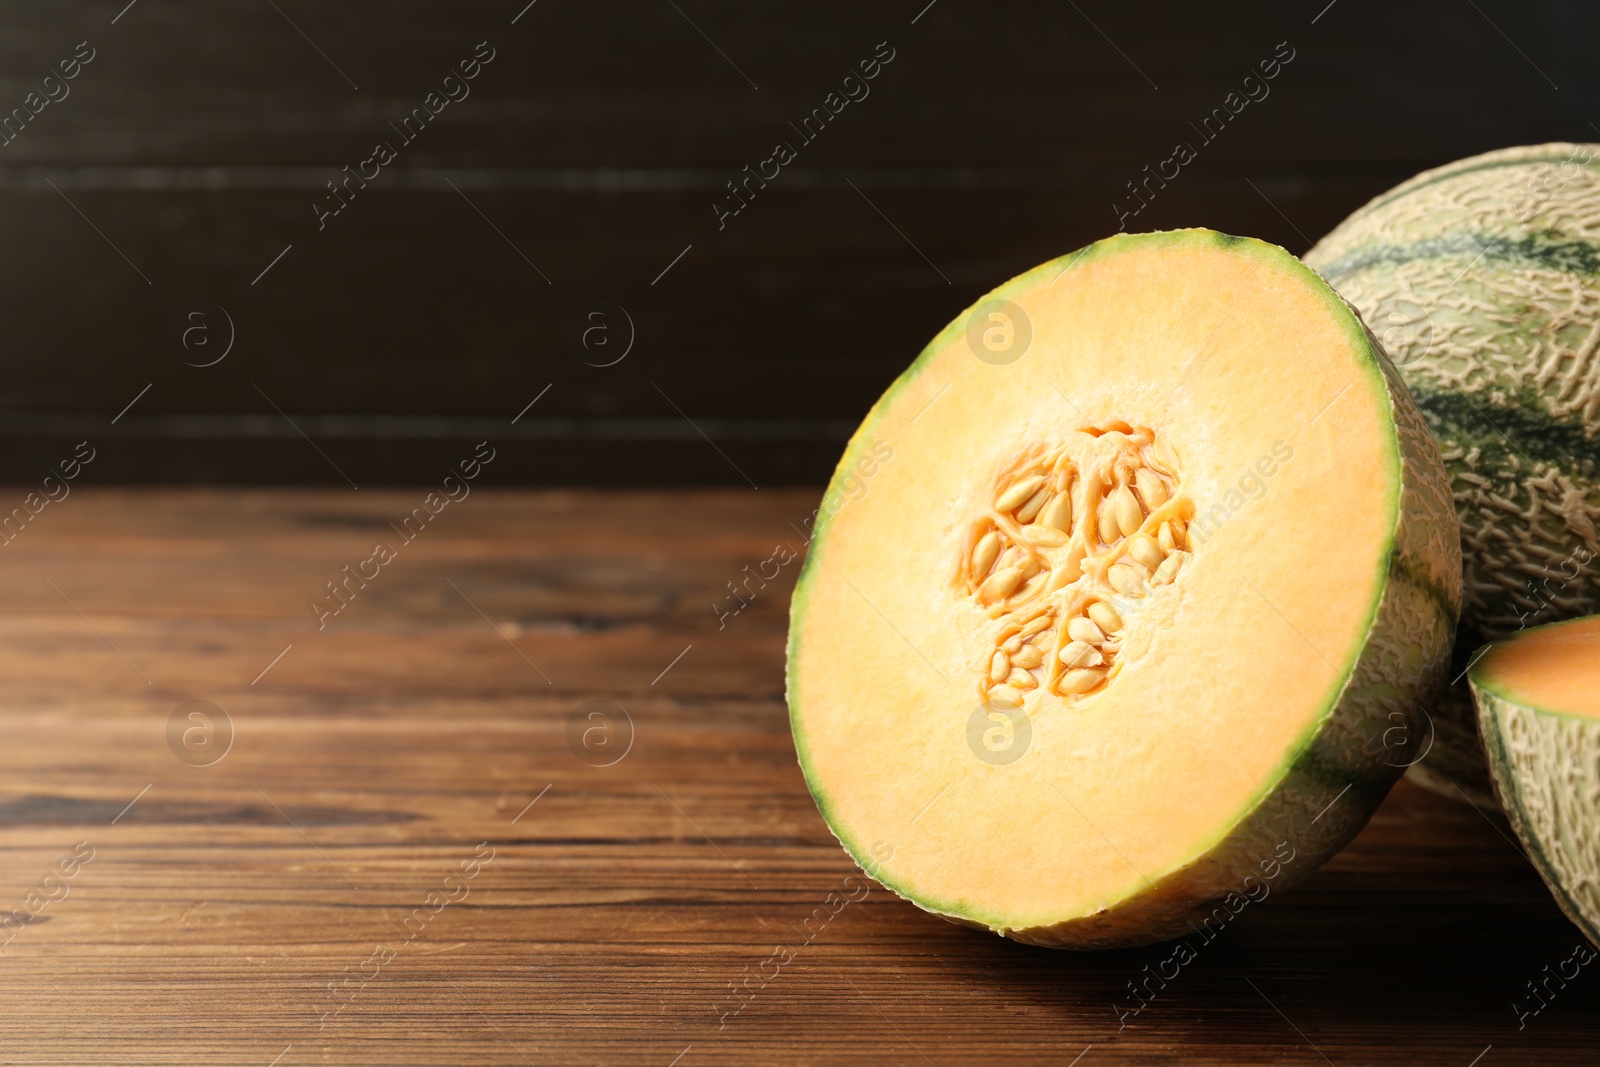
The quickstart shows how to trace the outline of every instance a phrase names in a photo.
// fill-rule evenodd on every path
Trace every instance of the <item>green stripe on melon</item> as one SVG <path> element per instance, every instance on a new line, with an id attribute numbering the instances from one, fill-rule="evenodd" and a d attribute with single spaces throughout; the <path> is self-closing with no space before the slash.
<path id="1" fill-rule="evenodd" d="M 1552 144 L 1496 151 L 1425 172 L 1371 201 L 1321 241 L 1306 258 L 1362 313 L 1395 362 L 1437 438 L 1448 468 L 1462 531 L 1466 595 L 1454 673 L 1464 672 L 1466 651 L 1526 626 L 1600 611 L 1600 347 L 1600 147 Z M 1466 685 L 1458 682 L 1434 712 L 1434 750 L 1412 773 L 1422 784 L 1487 806 L 1494 803 Z"/>

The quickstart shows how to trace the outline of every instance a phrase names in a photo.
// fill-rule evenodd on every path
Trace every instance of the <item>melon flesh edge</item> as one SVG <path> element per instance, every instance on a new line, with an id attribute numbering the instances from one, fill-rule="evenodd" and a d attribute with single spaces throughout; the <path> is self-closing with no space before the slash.
<path id="1" fill-rule="evenodd" d="M 1473 668 L 1469 677 L 1496 793 L 1512 827 L 1564 913 L 1593 942 L 1600 946 L 1600 616 L 1542 626 L 1495 643 Z"/>
<path id="2" fill-rule="evenodd" d="M 1312 631 L 1328 646 L 1337 681 L 1325 690 L 1306 677 L 1277 725 L 1239 711 L 1240 761 L 1217 760 L 1193 783 L 1194 805 L 1217 823 L 1187 825 L 1182 805 L 1169 810 L 1170 838 L 1155 818 L 1114 826 L 1120 845 L 1098 827 L 1125 805 L 1148 813 L 1160 810 L 1132 784 L 1090 780 L 1071 798 L 1043 772 L 1014 773 L 1008 794 L 999 785 L 951 787 L 955 799 L 941 802 L 936 780 L 916 780 L 918 759 L 938 765 L 945 740 L 936 734 L 906 738 L 902 746 L 882 745 L 854 717 L 880 715 L 892 730 L 900 688 L 918 668 L 902 648 L 905 664 L 862 672 L 854 691 L 834 681 L 825 666 L 809 666 L 817 647 L 846 662 L 845 645 L 873 646 L 871 615 L 889 622 L 877 600 L 891 601 L 895 591 L 859 574 L 846 584 L 824 565 L 841 552 L 843 561 L 884 559 L 852 544 L 889 540 L 892 529 L 867 520 L 872 508 L 861 507 L 820 525 L 792 604 L 788 692 L 798 754 L 812 792 L 836 837 L 869 874 L 926 910 L 1020 940 L 1055 947 L 1094 948 L 1162 941 L 1205 927 L 1227 902 L 1258 884 L 1274 857 L 1271 887 L 1276 892 L 1308 875 L 1354 836 L 1425 739 L 1426 725 L 1417 709 L 1442 682 L 1461 597 L 1459 544 L 1447 478 L 1434 441 L 1404 386 L 1354 312 L 1305 267 L 1278 248 L 1205 230 L 1113 238 L 1024 274 L 989 295 L 1037 308 L 1034 362 L 1062 380 L 1071 379 L 1080 363 L 1047 353 L 1052 343 L 1071 350 L 1070 328 L 1048 322 L 1055 297 L 1038 295 L 1059 278 L 1068 293 L 1081 282 L 1103 304 L 1098 272 L 1116 271 L 1119 257 L 1129 256 L 1128 276 L 1181 289 L 1187 284 L 1162 275 L 1161 256 L 1176 256 L 1175 277 L 1215 268 L 1230 286 L 1226 310 L 1210 310 L 1203 301 L 1170 324 L 1171 337 L 1184 338 L 1187 327 L 1226 356 L 1230 321 L 1249 337 L 1268 338 L 1285 329 L 1304 333 L 1308 349 L 1342 352 L 1359 378 L 1346 411 L 1356 452 L 1373 447 L 1368 477 L 1386 479 L 1376 498 L 1342 524 L 1330 509 L 1321 521 L 1328 554 L 1339 554 L 1341 524 L 1361 543 L 1357 562 L 1311 561 L 1306 566 L 1353 584 L 1333 596 L 1327 613 L 1348 620 L 1349 633 L 1302 613 L 1297 602 L 1275 619 L 1255 601 L 1240 606 L 1240 617 Z M 1018 868 L 1015 879 L 1033 878 L 1024 859 L 1052 859 L 1048 844 L 1018 844 L 1016 836 L 1058 834 L 1098 876 L 1070 874 L 1088 886 L 1100 886 L 1098 899 L 1056 914 L 1010 895 L 1004 905 L 961 897 L 949 889 L 989 860 L 982 843 L 952 812 L 967 802 L 981 806 L 966 818 L 990 821 Z M 972 378 L 971 355 L 947 355 L 964 340 L 965 315 L 940 335 L 877 405 L 852 440 L 835 475 L 835 489 L 886 431 L 958 438 L 957 425 L 936 414 L 942 377 L 1001 384 L 1003 376 Z M 866 491 L 875 508 L 904 504 L 954 545 L 967 485 L 949 486 L 955 506 L 944 508 L 926 488 L 907 489 L 915 451 L 905 442 Z M 934 800 L 912 820 L 928 819 L 903 849 L 883 851 L 873 831 L 889 824 L 877 808 L 908 803 L 894 796 L 893 782 L 869 781 L 863 751 L 901 754 L 885 777 L 911 780 Z M 1109 386 L 1102 396 L 1067 385 L 1060 408 L 1081 403 L 1162 407 L 1151 395 L 1173 387 L 1152 369 L 1145 393 Z M 930 647 L 938 646 L 937 627 L 915 616 L 950 610 L 938 596 L 920 591 L 909 619 L 900 604 L 889 603 L 904 629 Z M 1077 726 L 1064 717 L 1082 709 L 1040 708 L 1037 743 L 1069 755 Z M 1208 664 L 1179 633 L 1166 631 L 1147 638 L 1152 647 L 1193 657 L 1202 669 L 1231 668 L 1226 655 Z M 1076 743 L 1096 750 L 1107 765 L 1117 764 L 1114 727 L 1090 727 L 1088 718 Z M 1184 594 L 1176 594 L 1147 608 L 1157 617 L 1188 620 L 1173 630 L 1198 629 L 1201 606 L 1184 615 Z M 1158 699 L 1164 683 L 1139 679 L 1158 670 L 1137 664 L 1112 684 Z M 1215 608 L 1223 585 L 1201 551 L 1195 557 L 1192 594 L 1209 589 Z M 1262 521 L 1252 528 L 1242 521 L 1219 541 L 1241 552 L 1260 551 Z M 1127 743 L 1178 768 L 1189 766 L 1155 739 L 1130 736 Z M 1314 434 L 1304 441 L 1307 467 L 1315 470 L 1330 443 Z M 1234 401 L 1243 410 L 1277 403 L 1270 394 L 1245 392 Z M 1210 449 L 1232 457 L 1224 440 L 1200 441 L 1198 431 L 1189 445 L 1196 457 Z M 980 805 L 1006 797 L 1018 804 L 1012 820 Z M 1318 548 L 1306 527 L 1292 530 L 1309 560 Z M 1284 500 L 1263 498 L 1262 513 L 1283 516 Z M 1026 410 L 1017 417 L 1036 429 L 1050 417 Z M 1096 410 L 1085 419 L 1116 414 L 1137 422 L 1138 411 Z M 1278 649 L 1305 656 L 1292 637 L 1279 637 Z M 1288 496 L 1303 491 L 1286 478 L 1273 491 Z M 932 684 L 917 693 L 930 701 L 947 698 Z M 967 445 L 945 443 L 953 467 L 967 462 L 953 456 Z M 1268 560 L 1266 574 L 1289 574 L 1292 567 Z M 1204 395 L 1207 386 L 1174 378 L 1176 384 Z M 1287 378 L 1267 384 L 1291 392 L 1300 386 Z M 1208 751 L 1216 739 L 1197 734 L 1193 744 Z M 905 421 L 911 411 L 926 422 L 920 430 Z M 1213 802 L 1209 787 L 1238 800 Z M 995 415 L 977 399 L 977 420 Z M 959 676 L 937 647 L 933 658 Z M 1136 376 L 1140 357 L 1128 356 L 1129 373 Z M 1206 702 L 1197 696 L 1194 715 L 1204 717 Z M 928 541 L 912 538 L 910 552 L 920 552 Z M 1286 308 L 1298 309 L 1289 321 L 1276 321 Z M 1159 320 L 1160 302 L 1144 306 Z M 936 552 L 917 564 L 934 568 Z M 1305 418 L 1321 403 L 1303 405 Z M 920 476 L 938 481 L 938 470 Z"/>
<path id="3" fill-rule="evenodd" d="M 1423 172 L 1368 202 L 1321 240 L 1306 257 L 1380 332 L 1438 436 L 1453 481 L 1462 525 L 1468 594 L 1451 677 L 1465 673 L 1468 654 L 1483 643 L 1534 623 L 1584 615 L 1600 607 L 1600 427 L 1600 145 L 1553 143 L 1491 151 Z M 1444 691 L 1432 713 L 1433 743 L 1429 755 L 1409 771 L 1413 780 L 1435 791 L 1491 809 L 1495 806 L 1470 690 L 1462 681 Z"/>

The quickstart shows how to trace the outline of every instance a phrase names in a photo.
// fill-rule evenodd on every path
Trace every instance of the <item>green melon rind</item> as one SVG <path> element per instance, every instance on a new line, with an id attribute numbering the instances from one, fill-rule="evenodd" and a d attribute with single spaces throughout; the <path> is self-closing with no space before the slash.
<path id="1" fill-rule="evenodd" d="M 1600 337 L 1600 166 L 1593 162 L 1562 175 L 1551 167 L 1588 157 L 1600 161 L 1600 146 L 1557 143 L 1496 151 L 1423 172 L 1358 209 L 1309 253 L 1306 259 L 1369 317 L 1397 299 L 1429 308 L 1444 339 L 1426 350 L 1413 337 L 1393 354 L 1438 439 L 1455 486 L 1473 583 L 1458 641 L 1458 655 L 1535 620 L 1586 614 L 1600 608 L 1600 570 L 1587 563 L 1600 552 L 1600 365 L 1591 348 Z M 1463 682 L 1444 691 L 1432 717 L 1436 737 L 1430 756 L 1411 771 L 1418 783 L 1491 809 L 1495 803 L 1469 690 Z M 1544 370 L 1555 350 L 1580 368 L 1587 359 L 1596 373 L 1575 386 Z M 1494 319 L 1464 301 L 1470 299 L 1500 309 Z M 1536 597 L 1518 583 L 1539 579 Z M 1451 676 L 1463 675 L 1467 663 L 1459 657 Z M 1538 344 L 1538 359 L 1516 353 Z M 1519 219 L 1524 204 L 1537 208 Z"/>
<path id="2" fill-rule="evenodd" d="M 1018 276 L 976 302 L 1019 296 L 1046 274 L 1053 276 L 1134 243 L 1212 242 L 1264 257 L 1325 294 L 1331 311 L 1348 320 L 1353 349 L 1366 355 L 1369 385 L 1386 396 L 1395 430 L 1390 508 L 1396 529 L 1370 618 L 1367 640 L 1339 670 L 1322 718 L 1310 727 L 1275 778 L 1187 864 L 1160 875 L 1107 912 L 1044 926 L 1014 929 L 962 902 L 929 900 L 888 876 L 870 852 L 841 831 L 823 787 L 810 766 L 797 679 L 800 623 L 827 544 L 828 522 L 820 519 L 792 599 L 787 680 L 791 723 L 801 770 L 829 829 L 862 868 L 891 890 L 930 913 L 1029 943 L 1063 948 L 1107 948 L 1169 940 L 1201 927 L 1233 895 L 1243 896 L 1285 846 L 1293 857 L 1272 887 L 1282 889 L 1308 876 L 1357 834 L 1424 741 L 1421 708 L 1443 681 L 1461 601 L 1459 544 L 1448 479 L 1434 439 L 1393 367 L 1354 309 L 1299 260 L 1277 246 L 1204 229 L 1111 237 Z M 963 328 L 970 307 L 939 334 L 876 403 L 849 443 L 829 485 L 830 495 L 867 446 L 883 413 Z"/>
<path id="3" fill-rule="evenodd" d="M 1480 730 L 1497 797 L 1528 856 L 1567 917 L 1595 944 L 1600 946 L 1600 721 L 1523 703 L 1496 686 L 1488 672 L 1476 666 L 1468 673 Z M 1496 644 L 1509 643 L 1524 635 L 1518 634 Z M 1537 629 L 1563 626 L 1557 622 Z"/>

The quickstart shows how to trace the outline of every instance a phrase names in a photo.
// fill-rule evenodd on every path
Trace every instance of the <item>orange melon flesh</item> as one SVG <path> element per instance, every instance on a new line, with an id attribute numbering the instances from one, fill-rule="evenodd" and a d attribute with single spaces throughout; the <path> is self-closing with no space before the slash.
<path id="1" fill-rule="evenodd" d="M 1322 759 L 1315 788 L 1299 783 L 1302 807 L 1340 796 L 1316 839 L 1294 838 L 1318 812 L 1276 809 L 1271 830 L 1250 822 L 1329 728 L 1394 583 L 1408 456 L 1396 424 L 1394 387 L 1358 318 L 1311 272 L 1276 247 L 1199 230 L 1114 238 L 1030 272 L 992 294 L 1013 302 L 1032 326 L 1027 353 L 1007 366 L 975 358 L 965 316 L 943 331 L 870 413 L 840 463 L 841 476 L 873 448 L 894 450 L 853 500 L 820 527 L 794 600 L 789 695 L 798 754 L 817 803 L 843 845 L 877 879 L 932 912 L 1047 945 L 1127 945 L 1175 935 L 1214 885 L 1202 869 L 1226 850 L 1229 877 L 1272 854 L 1280 833 L 1301 842 L 1300 877 L 1357 830 L 1395 775 L 1369 757 L 1381 725 L 1339 742 L 1367 757 Z M 1117 669 L 1107 685 L 1083 697 L 1030 690 L 1027 753 L 1003 766 L 983 759 L 966 733 L 996 641 L 996 623 L 959 580 L 970 522 L 990 506 L 997 469 L 1034 446 L 1063 449 L 1082 470 L 1104 459 L 1108 437 L 1081 432 L 1110 418 L 1153 429 L 1176 458 L 1182 491 L 1205 534 L 1174 581 L 1136 600 L 1111 596 L 1126 619 Z M 1443 548 L 1411 569 L 1422 599 L 1442 605 L 1416 624 L 1409 664 L 1391 688 L 1403 696 L 1449 647 L 1431 616 L 1448 617 L 1452 562 Z M 1436 504 L 1414 509 L 1441 526 L 1452 522 Z"/>
<path id="2" fill-rule="evenodd" d="M 1473 671 L 1477 684 L 1518 705 L 1549 713 L 1600 719 L 1600 616 L 1590 616 L 1569 622 L 1529 630 L 1492 646 Z"/>

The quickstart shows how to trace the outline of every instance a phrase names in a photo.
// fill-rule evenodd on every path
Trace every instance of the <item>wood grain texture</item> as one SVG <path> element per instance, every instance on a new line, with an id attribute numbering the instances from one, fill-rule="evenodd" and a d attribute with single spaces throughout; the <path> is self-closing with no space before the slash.
<path id="1" fill-rule="evenodd" d="M 1600 1034 L 1600 980 L 1586 968 L 1520 1029 L 1512 1005 L 1580 942 L 1498 822 L 1402 784 L 1357 841 L 1304 886 L 1247 909 L 1120 1031 L 1115 1007 L 1170 948 L 1062 955 L 943 923 L 876 888 L 822 922 L 829 893 L 850 894 L 852 868 L 813 808 L 793 757 L 782 692 L 784 619 L 793 566 L 720 630 L 711 606 L 728 581 L 787 541 L 816 504 L 807 491 L 634 493 L 477 491 L 449 507 L 321 632 L 305 602 L 346 563 L 361 559 L 427 491 L 123 491 L 87 486 L 45 511 L 0 553 L 0 911 L 18 908 L 79 841 L 94 852 L 0 951 L 0 1060 L 31 1064 L 805 1064 L 1471 1064 L 1591 1064 Z M 180 763 L 165 738 L 173 709 L 198 698 L 222 707 L 236 730 L 231 750 L 211 767 Z M 611 700 L 632 718 L 632 748 L 613 766 L 590 766 L 568 742 L 571 713 L 591 699 Z M 485 841 L 494 854 L 469 880 L 459 874 Z M 782 968 L 767 962 L 780 945 L 795 953 Z"/>
<path id="2" fill-rule="evenodd" d="M 0 150 L 1 478 L 21 479 L 92 429 L 120 443 L 104 473 L 123 482 L 234 481 L 344 484 L 279 418 L 262 394 L 292 416 L 508 417 L 549 382 L 555 387 L 529 418 L 556 439 L 547 461 L 519 468 L 522 483 L 744 483 L 696 441 L 657 432 L 640 463 L 612 420 L 738 420 L 808 422 L 785 438 L 725 439 L 757 483 L 824 479 L 843 432 L 946 321 L 1007 277 L 1115 231 L 1114 204 L 1285 40 L 1297 57 L 1131 224 L 1136 230 L 1206 225 L 1303 249 L 1367 198 L 1425 167 L 1507 144 L 1593 137 L 1600 79 L 1586 46 L 1600 31 L 1600 10 L 1577 0 L 1202 2 L 1137 11 L 1102 2 L 739 5 L 720 0 L 564 3 L 515 1 L 206 4 L 196 0 L 0 2 L 0 115 L 86 38 L 98 52 L 70 89 Z M 481 40 L 498 57 L 323 230 L 311 206 Z M 711 205 L 883 40 L 897 57 L 742 213 L 720 229 Z M 363 436 L 312 433 L 362 485 L 418 481 L 431 454 L 405 431 L 368 425 Z M 569 338 L 579 308 L 601 298 L 628 309 L 638 346 L 614 368 L 586 367 Z M 228 309 L 238 343 L 217 367 L 186 367 L 168 339 L 172 318 L 195 299 Z M 109 422 L 147 384 L 152 390 L 115 426 Z"/>

